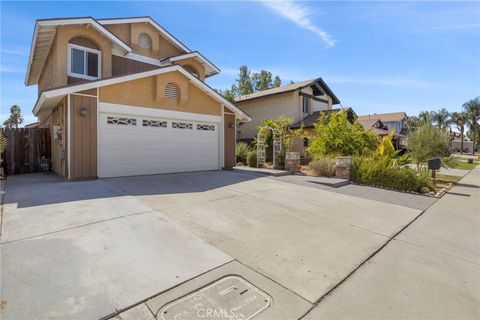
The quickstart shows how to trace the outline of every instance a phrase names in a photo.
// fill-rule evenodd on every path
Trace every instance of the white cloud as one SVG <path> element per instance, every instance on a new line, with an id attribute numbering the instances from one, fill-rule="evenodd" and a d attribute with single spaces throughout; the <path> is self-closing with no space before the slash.
<path id="1" fill-rule="evenodd" d="M 285 18 L 296 24 L 300 27 L 307 30 L 311 31 L 317 35 L 326 43 L 328 47 L 334 46 L 336 41 L 325 31 L 317 26 L 313 23 L 310 17 L 310 13 L 311 9 L 303 4 L 295 2 L 290 0 L 284 1 L 264 1 L 260 1 L 266 6 Z"/>

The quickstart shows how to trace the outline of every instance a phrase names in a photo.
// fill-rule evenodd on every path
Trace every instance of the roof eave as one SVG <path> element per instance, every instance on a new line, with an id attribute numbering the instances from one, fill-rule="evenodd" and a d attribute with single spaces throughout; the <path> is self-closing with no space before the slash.
<path id="1" fill-rule="evenodd" d="M 139 73 L 106 79 L 84 83 L 73 86 L 46 91 L 41 93 L 33 109 L 33 114 L 37 116 L 46 99 L 65 95 L 80 91 L 91 89 L 107 85 L 143 78 L 173 71 L 177 71 L 181 73 L 197 86 L 205 89 L 204 93 L 208 94 L 234 112 L 239 118 L 247 121 L 251 121 L 251 118 L 245 113 L 223 97 L 205 83 L 201 81 L 187 71 L 182 67 L 178 65 L 173 65 Z"/>

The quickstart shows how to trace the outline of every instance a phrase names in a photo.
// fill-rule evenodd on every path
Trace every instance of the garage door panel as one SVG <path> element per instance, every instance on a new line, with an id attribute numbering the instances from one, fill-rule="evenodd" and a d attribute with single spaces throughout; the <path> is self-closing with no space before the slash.
<path id="1" fill-rule="evenodd" d="M 202 170 L 215 170 L 219 168 L 219 153 L 218 124 L 186 120 L 164 119 L 160 117 L 146 117 L 135 115 L 135 107 L 132 107 L 132 115 L 121 115 L 101 113 L 99 117 L 99 137 L 98 141 L 99 163 L 99 177 L 105 177 L 153 174 Z M 135 119 L 137 125 L 123 125 L 107 123 L 109 118 L 122 118 Z M 191 124 L 191 129 L 172 128 L 173 122 Z M 165 127 L 144 126 L 144 119 L 148 119 L 151 126 L 153 119 Z"/>

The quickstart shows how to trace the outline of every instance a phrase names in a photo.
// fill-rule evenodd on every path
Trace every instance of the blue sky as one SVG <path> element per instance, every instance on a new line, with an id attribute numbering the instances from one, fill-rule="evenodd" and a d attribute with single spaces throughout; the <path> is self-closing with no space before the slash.
<path id="1" fill-rule="evenodd" d="M 480 95 L 480 2 L 266 2 L 260 1 L 238 2 L 127 2 L 7 2 L 1 1 L 0 84 L 2 123 L 12 103 L 22 106 L 26 123 L 36 121 L 31 112 L 37 93 L 36 86 L 27 87 L 23 84 L 35 19 L 78 16 L 91 16 L 99 18 L 149 15 L 190 48 L 201 52 L 221 69 L 222 73 L 209 79 L 208 83 L 215 88 L 224 88 L 233 84 L 239 65 L 247 64 L 254 72 L 265 68 L 280 76 L 284 82 L 298 81 L 321 76 L 341 100 L 343 106 L 351 106 L 359 114 L 405 111 L 409 114 L 417 114 L 420 110 L 446 108 L 452 111 L 460 110 L 463 102 Z"/>

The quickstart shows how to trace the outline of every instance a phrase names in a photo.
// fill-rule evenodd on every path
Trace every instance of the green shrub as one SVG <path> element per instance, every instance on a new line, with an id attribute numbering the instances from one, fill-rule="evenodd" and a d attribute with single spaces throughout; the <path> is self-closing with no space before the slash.
<path id="1" fill-rule="evenodd" d="M 247 143 L 243 142 L 238 142 L 235 147 L 236 159 L 236 163 L 240 162 L 245 164 L 247 162 L 247 158 L 248 154 L 252 149 Z"/>
<path id="2" fill-rule="evenodd" d="M 315 175 L 319 176 L 330 177 L 334 177 L 336 168 L 335 167 L 335 161 L 334 159 L 324 158 L 317 158 L 309 163 L 309 168 L 313 171 Z"/>
<path id="3" fill-rule="evenodd" d="M 257 167 L 257 152 L 254 150 L 253 150 L 249 152 L 247 156 L 247 163 L 249 167 Z"/>
<path id="4" fill-rule="evenodd" d="M 430 190 L 435 190 L 434 186 L 431 180 L 428 176 L 428 171 L 424 171 L 418 172 L 408 167 L 399 167 L 390 159 L 383 157 L 370 158 L 360 157 L 355 157 L 353 161 L 352 169 L 351 173 L 352 181 L 359 184 L 381 187 L 385 187 L 398 190 L 419 192 L 422 187 L 426 187 Z"/>

